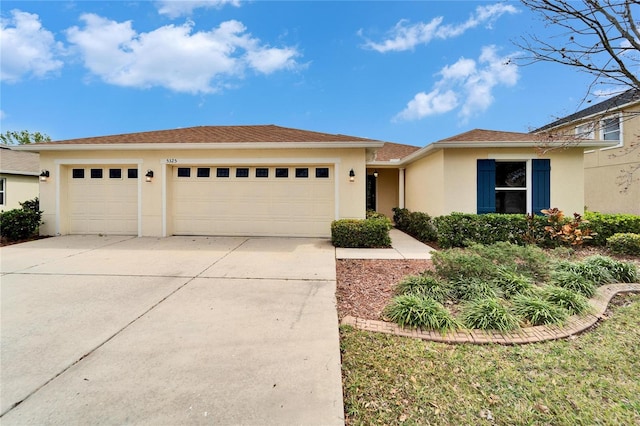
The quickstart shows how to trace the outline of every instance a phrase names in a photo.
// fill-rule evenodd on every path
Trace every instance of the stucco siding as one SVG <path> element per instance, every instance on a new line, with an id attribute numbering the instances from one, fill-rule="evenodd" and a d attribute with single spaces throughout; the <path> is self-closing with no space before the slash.
<path id="1" fill-rule="evenodd" d="M 377 169 L 379 174 L 377 180 L 377 211 L 390 218 L 394 217 L 392 209 L 399 206 L 399 200 L 398 196 L 399 186 L 399 169 Z M 369 169 L 370 174 L 374 172 Z"/>
<path id="2" fill-rule="evenodd" d="M 439 151 L 407 165 L 405 173 L 405 206 L 412 211 L 419 211 L 427 213 L 432 216 L 437 216 L 445 214 L 445 191 L 450 191 L 449 184 L 444 178 L 444 155 L 443 151 Z"/>
<path id="3" fill-rule="evenodd" d="M 36 176 L 29 176 L 10 174 L 0 174 L 0 179 L 5 179 L 4 196 L 4 204 L 0 205 L 0 210 L 4 210 L 4 211 L 21 208 L 19 203 L 36 198 L 39 194 L 39 178 Z"/>

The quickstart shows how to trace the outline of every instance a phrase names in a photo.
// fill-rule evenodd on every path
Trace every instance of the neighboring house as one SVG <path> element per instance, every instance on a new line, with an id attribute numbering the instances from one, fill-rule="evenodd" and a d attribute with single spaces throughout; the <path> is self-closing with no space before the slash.
<path id="1" fill-rule="evenodd" d="M 364 218 L 367 207 L 391 216 L 393 207 L 400 206 L 436 216 L 453 212 L 529 212 L 552 206 L 581 213 L 583 204 L 582 177 L 584 147 L 597 148 L 616 144 L 593 140 L 581 142 L 581 147 L 552 151 L 540 158 L 535 151 L 537 141 L 528 134 L 476 130 L 431 144 L 423 148 L 343 135 L 335 135 L 266 125 L 262 126 L 208 126 L 78 139 L 29 145 L 19 149 L 39 152 L 41 169 L 49 172 L 48 180 L 41 182 L 40 203 L 45 223 L 40 229 L 42 234 L 123 234 L 144 236 L 196 235 L 306 236 L 329 237 L 331 221 L 343 218 Z"/>
<path id="2" fill-rule="evenodd" d="M 7 210 L 16 209 L 21 207 L 19 203 L 38 197 L 39 191 L 39 157 L 37 153 L 15 151 L 12 146 L 0 144 L 0 210 L 6 211 Z"/>
<path id="3" fill-rule="evenodd" d="M 533 133 L 564 139 L 573 138 L 580 141 L 601 139 L 616 142 L 613 147 L 585 150 L 584 180 L 585 184 L 585 205 L 588 210 L 606 213 L 617 213 L 640 214 L 640 91 L 633 89 L 560 119 L 533 131 Z"/>

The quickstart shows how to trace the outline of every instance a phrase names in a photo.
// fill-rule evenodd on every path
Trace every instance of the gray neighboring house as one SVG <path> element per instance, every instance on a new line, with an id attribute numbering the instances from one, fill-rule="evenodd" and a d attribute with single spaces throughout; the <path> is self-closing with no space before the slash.
<path id="1" fill-rule="evenodd" d="M 20 151 L 13 150 L 11 146 L 0 144 L 0 210 L 4 211 L 19 208 L 21 202 L 33 199 L 39 196 L 39 176 L 40 172 L 39 163 L 39 154 L 30 152 Z"/>

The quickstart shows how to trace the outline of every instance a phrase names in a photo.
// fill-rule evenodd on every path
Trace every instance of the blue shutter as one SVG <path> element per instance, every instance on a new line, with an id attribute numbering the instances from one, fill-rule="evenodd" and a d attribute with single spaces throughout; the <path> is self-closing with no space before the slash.
<path id="1" fill-rule="evenodd" d="M 477 214 L 495 213 L 495 160 L 477 160 Z"/>
<path id="2" fill-rule="evenodd" d="M 532 208 L 534 214 L 541 214 L 540 210 L 550 208 L 550 159 L 534 159 L 532 166 Z"/>

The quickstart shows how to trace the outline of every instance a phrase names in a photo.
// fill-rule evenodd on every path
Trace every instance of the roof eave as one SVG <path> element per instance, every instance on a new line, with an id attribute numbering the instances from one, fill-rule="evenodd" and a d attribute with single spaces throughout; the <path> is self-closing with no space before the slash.
<path id="1" fill-rule="evenodd" d="M 40 172 L 16 171 L 18 170 L 0 170 L 0 174 L 23 175 L 21 176 L 35 176 L 35 177 L 39 176 Z"/>
<path id="2" fill-rule="evenodd" d="M 379 148 L 383 146 L 385 142 L 377 141 L 359 141 L 347 142 L 338 141 L 334 142 L 244 142 L 222 143 L 129 143 L 95 144 L 42 144 L 22 145 L 17 149 L 21 151 L 30 151 L 34 152 L 51 151 L 100 151 L 121 150 L 125 151 L 140 150 L 200 150 L 245 149 L 300 149 L 311 148 L 315 149 L 328 148 Z"/>

